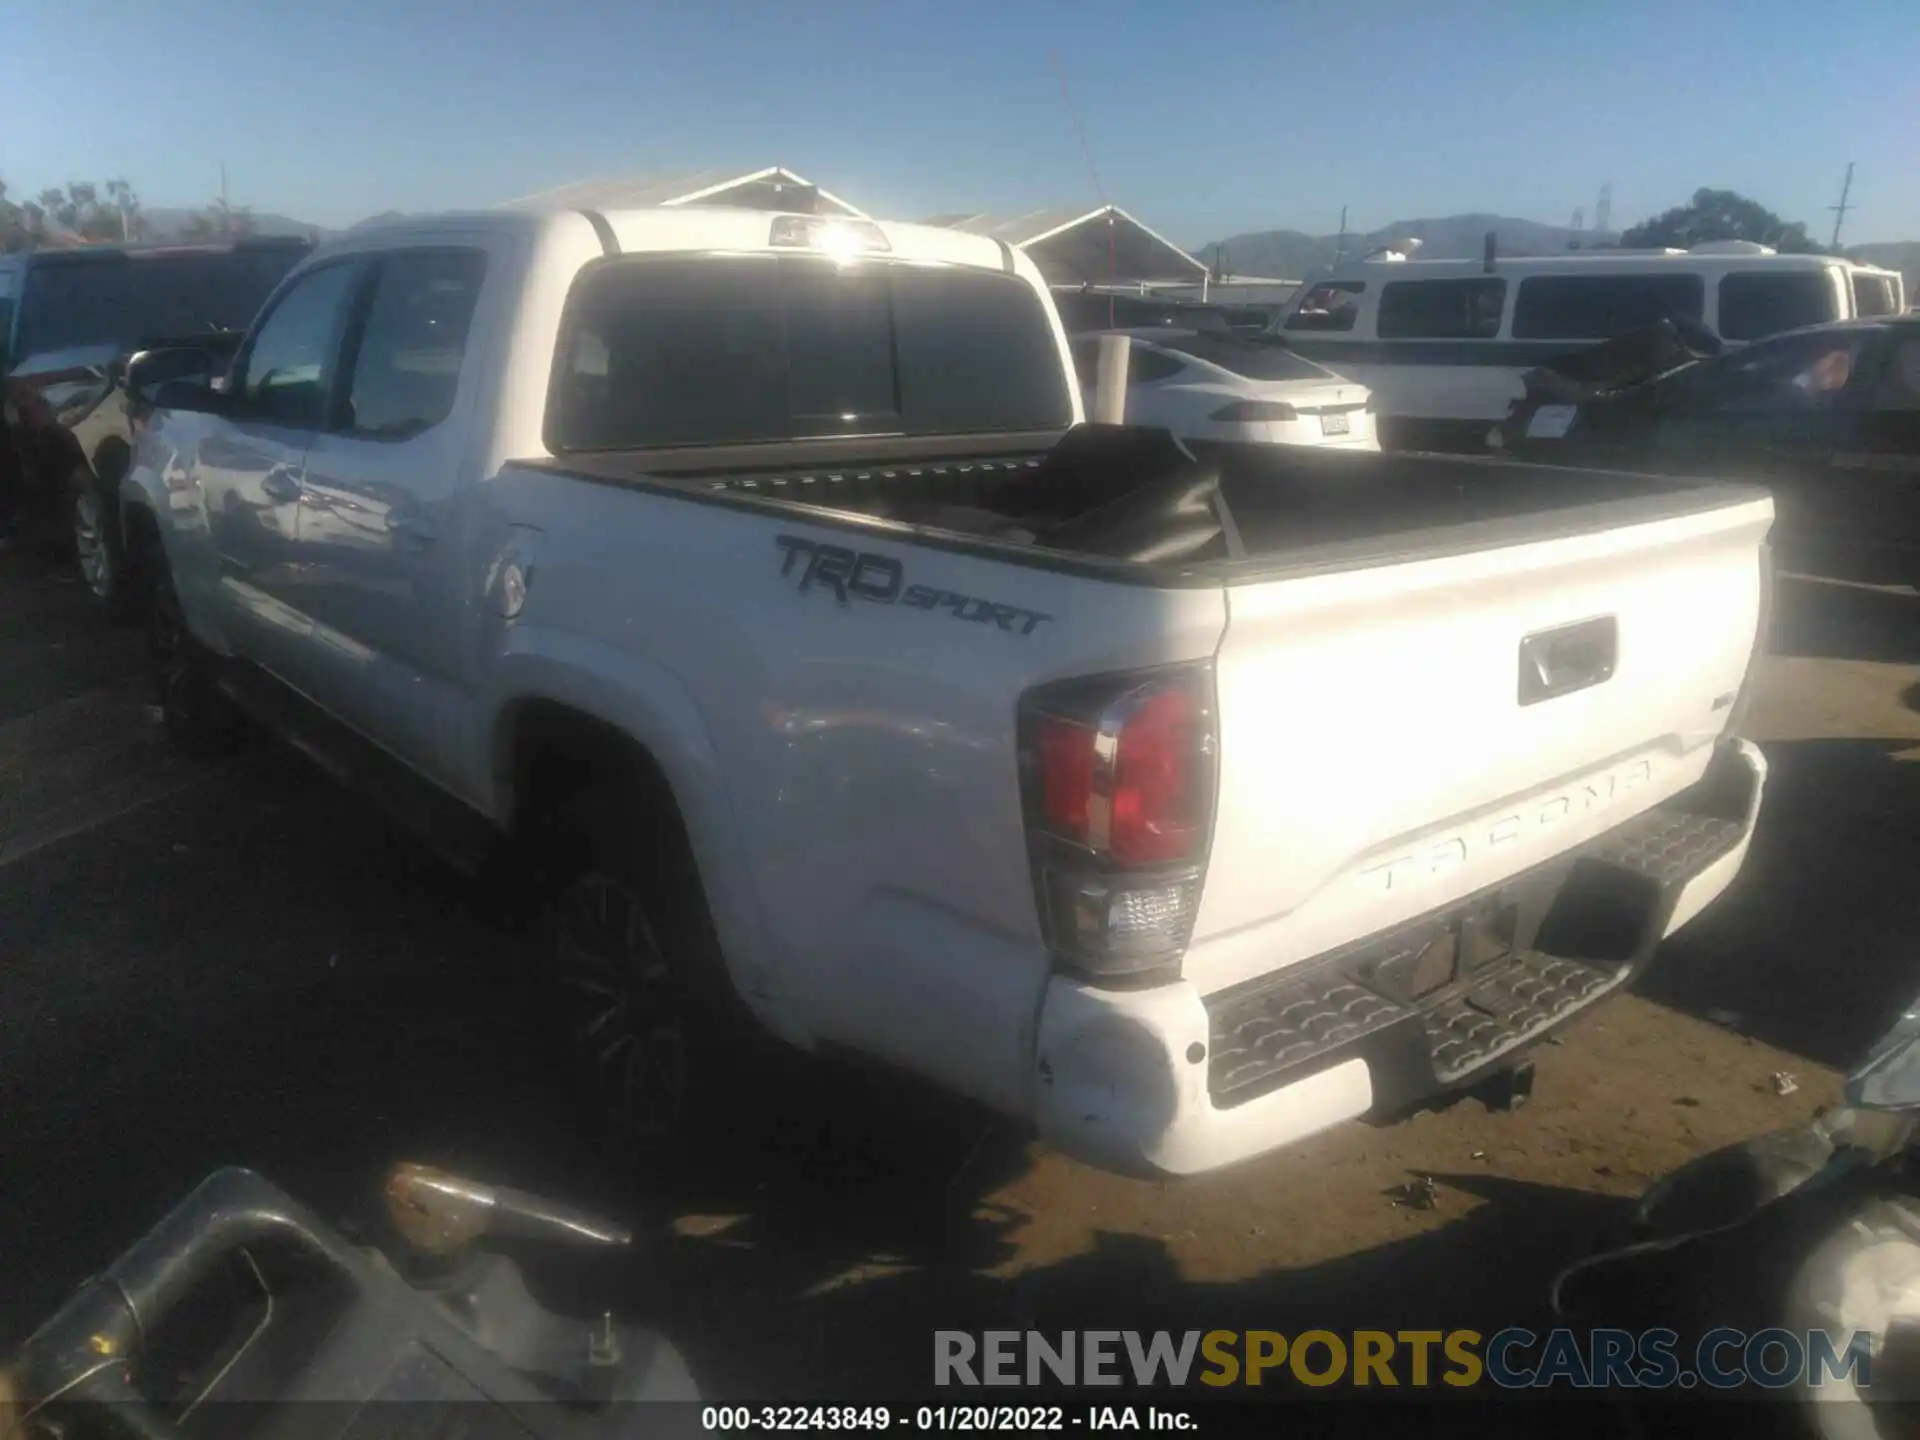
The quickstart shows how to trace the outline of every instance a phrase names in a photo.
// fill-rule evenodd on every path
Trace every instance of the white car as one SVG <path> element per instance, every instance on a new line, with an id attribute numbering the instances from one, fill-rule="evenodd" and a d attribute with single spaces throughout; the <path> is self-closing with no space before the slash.
<path id="1" fill-rule="evenodd" d="M 1125 417 L 1128 423 L 1161 426 L 1183 439 L 1263 442 L 1377 451 L 1370 391 L 1296 354 L 1271 338 L 1160 327 L 1145 329 L 1086 332 L 1072 337 L 1073 356 L 1088 408 L 1092 410 L 1101 335 L 1122 334 L 1132 337 Z"/>

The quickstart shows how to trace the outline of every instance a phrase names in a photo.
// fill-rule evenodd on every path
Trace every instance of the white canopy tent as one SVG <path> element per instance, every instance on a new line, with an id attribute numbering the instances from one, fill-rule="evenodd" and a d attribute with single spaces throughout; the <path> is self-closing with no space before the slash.
<path id="1" fill-rule="evenodd" d="M 577 181 L 510 201 L 500 208 L 528 210 L 584 209 L 605 210 L 690 205 L 726 205 L 773 211 L 814 207 L 821 213 L 866 219 L 866 213 L 783 166 L 773 166 L 745 173 L 716 170 L 648 174 Z M 798 203 L 805 197 L 810 198 L 807 207 Z"/>
<path id="2" fill-rule="evenodd" d="M 1041 210 L 1018 215 L 952 214 L 933 217 L 927 223 L 1001 240 L 1027 254 L 1052 286 L 1172 283 L 1204 284 L 1208 275 L 1207 266 L 1115 205 L 1104 205 L 1085 212 L 1063 209 Z"/>

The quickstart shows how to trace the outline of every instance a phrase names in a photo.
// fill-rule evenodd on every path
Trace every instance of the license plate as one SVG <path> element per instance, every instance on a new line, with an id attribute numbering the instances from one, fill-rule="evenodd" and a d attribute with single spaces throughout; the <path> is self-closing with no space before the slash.
<path id="1" fill-rule="evenodd" d="M 1342 414 L 1323 414 L 1320 419 L 1323 435 L 1345 435 L 1350 433 L 1350 420 L 1348 415 Z"/>
<path id="2" fill-rule="evenodd" d="M 1570 429 L 1576 414 L 1576 407 L 1561 405 L 1542 406 L 1530 419 L 1526 433 L 1529 438 L 1539 438 L 1556 439 L 1565 437 Z"/>

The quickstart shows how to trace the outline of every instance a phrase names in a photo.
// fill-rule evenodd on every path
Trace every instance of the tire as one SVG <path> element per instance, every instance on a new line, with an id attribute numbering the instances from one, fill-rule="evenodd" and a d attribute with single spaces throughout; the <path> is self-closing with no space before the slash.
<path id="1" fill-rule="evenodd" d="M 75 563 L 81 580 L 115 621 L 133 620 L 138 611 L 138 589 L 120 527 L 100 483 L 84 465 L 76 471 L 70 483 L 68 509 Z"/>
<path id="2" fill-rule="evenodd" d="M 149 649 L 155 699 L 172 744 L 184 754 L 205 758 L 229 754 L 245 739 L 245 725 L 236 707 L 218 687 L 213 674 L 213 658 L 188 630 L 172 577 L 163 560 L 154 559 L 149 616 Z"/>
<path id="3" fill-rule="evenodd" d="M 697 872 L 678 837 L 664 839 L 649 807 L 599 800 L 573 806 L 557 823 L 563 860 L 542 937 L 544 983 L 588 1129 L 619 1163 L 636 1168 L 711 1158 L 723 1147 L 770 1046 L 767 1037 L 734 992 L 705 907 Z"/>

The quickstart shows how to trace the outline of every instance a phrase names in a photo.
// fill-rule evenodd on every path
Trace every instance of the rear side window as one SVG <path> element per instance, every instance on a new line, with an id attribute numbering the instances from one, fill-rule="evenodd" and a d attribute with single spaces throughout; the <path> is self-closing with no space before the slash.
<path id="1" fill-rule="evenodd" d="M 1164 351 L 1135 342 L 1129 350 L 1128 380 L 1130 384 L 1148 384 L 1168 380 L 1180 374 L 1187 368 L 1180 360 Z"/>
<path id="2" fill-rule="evenodd" d="M 1331 372 L 1297 355 L 1275 340 L 1261 341 L 1256 338 L 1201 335 L 1157 342 L 1170 350 L 1199 359 L 1244 378 L 1264 381 L 1297 380 L 1327 381 L 1334 378 Z"/>
<path id="3" fill-rule="evenodd" d="M 1389 282 L 1382 289 L 1376 329 L 1379 338 L 1491 339 L 1498 337 L 1507 282 L 1496 277 Z"/>
<path id="4" fill-rule="evenodd" d="M 369 439 L 404 440 L 436 426 L 450 415 L 457 391 L 468 334 L 485 267 L 485 256 L 478 251 L 418 251 L 395 253 L 382 259 L 356 351 L 342 425 L 344 432 Z"/>
<path id="5" fill-rule="evenodd" d="M 1856 272 L 1851 277 L 1855 314 L 1859 318 L 1875 318 L 1897 313 L 1898 303 L 1891 277 Z"/>
<path id="6" fill-rule="evenodd" d="M 1723 277 L 1719 284 L 1719 333 L 1727 340 L 1748 341 L 1839 319 L 1832 282 L 1826 271 L 1804 271 L 1789 273 L 1736 272 Z"/>
<path id="7" fill-rule="evenodd" d="M 940 435 L 1063 428 L 1071 422 L 1071 399 L 1047 311 L 1033 289 L 1012 276 L 948 267 L 875 263 L 847 266 L 812 257 L 748 255 L 689 258 L 632 257 L 599 264 L 581 277 L 569 299 L 549 410 L 549 443 L 558 451 L 715 445 L 863 434 Z"/>
<path id="8" fill-rule="evenodd" d="M 1360 296 L 1365 292 L 1365 281 L 1335 281 L 1318 284 L 1310 289 L 1284 323 L 1284 328 L 1291 330 L 1331 332 L 1346 332 L 1354 329 L 1359 314 Z"/>
<path id="9" fill-rule="evenodd" d="M 1135 338 L 1128 352 L 1128 384 L 1154 383 L 1175 377 L 1186 368 L 1180 360 Z M 1070 344 L 1077 378 L 1082 386 L 1090 388 L 1097 384 L 1101 342 L 1100 335 L 1076 337 Z"/>
<path id="10" fill-rule="evenodd" d="M 1511 335 L 1515 339 L 1604 341 L 1674 318 L 1700 321 L 1704 314 L 1704 281 L 1696 274 L 1637 275 L 1539 276 L 1522 280 L 1518 286 Z"/>
<path id="11" fill-rule="evenodd" d="M 1856 379 L 1856 366 L 1872 335 L 1865 329 L 1783 336 L 1742 349 L 1688 374 L 1683 403 L 1677 409 L 1774 415 L 1831 407 Z"/>

